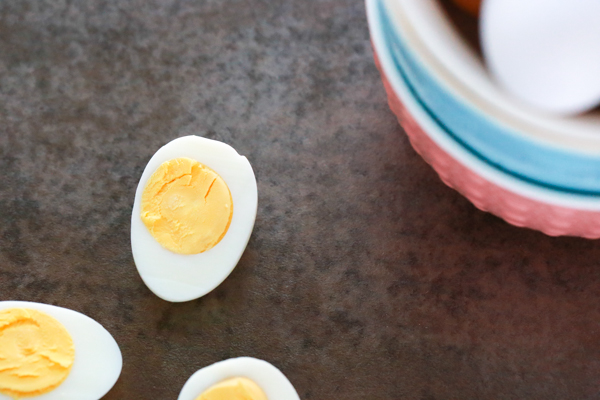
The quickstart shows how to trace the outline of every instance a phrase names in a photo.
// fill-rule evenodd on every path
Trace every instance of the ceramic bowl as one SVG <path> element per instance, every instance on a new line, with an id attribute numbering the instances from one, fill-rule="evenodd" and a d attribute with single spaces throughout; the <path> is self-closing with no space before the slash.
<path id="1" fill-rule="evenodd" d="M 552 132 L 543 129 L 554 117 L 525 112 L 522 107 L 497 90 L 480 65 L 478 72 L 457 68 L 451 73 L 445 53 L 457 51 L 459 58 L 468 48 L 447 20 L 442 20 L 456 42 L 448 47 L 426 45 L 418 41 L 424 34 L 412 26 L 422 20 L 413 16 L 410 22 L 402 5 L 410 0 L 366 0 L 367 12 L 372 42 L 391 108 L 409 136 L 414 147 L 434 168 L 445 183 L 461 192 L 479 208 L 494 213 L 512 224 L 536 229 L 551 235 L 573 235 L 594 238 L 600 237 L 600 154 L 595 147 L 599 139 L 593 135 L 594 116 L 565 122 Z M 420 11 L 444 19 L 435 0 L 414 0 L 429 5 Z M 485 97 L 468 85 L 483 79 L 488 90 L 496 95 Z M 477 61 L 474 55 L 467 63 L 477 67 Z"/>

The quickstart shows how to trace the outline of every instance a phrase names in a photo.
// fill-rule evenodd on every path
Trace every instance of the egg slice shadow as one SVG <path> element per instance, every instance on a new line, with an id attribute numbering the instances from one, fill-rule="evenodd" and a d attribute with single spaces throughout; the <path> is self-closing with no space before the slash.
<path id="1" fill-rule="evenodd" d="M 70 372 L 66 379 L 55 389 L 47 393 L 32 397 L 24 397 L 38 400 L 99 400 L 112 388 L 120 376 L 123 362 L 121 352 L 117 343 L 110 333 L 100 324 L 92 318 L 73 310 L 41 303 L 22 301 L 0 301 L 0 310 L 15 308 L 33 309 L 49 315 L 59 321 L 66 329 L 72 338 L 75 351 L 75 358 Z M 14 400 L 9 396 L 0 394 L 0 400 Z"/>
<path id="2" fill-rule="evenodd" d="M 263 390 L 268 400 L 299 400 L 299 396 L 291 383 L 281 371 L 271 364 L 263 360 L 250 357 L 240 357 L 226 360 L 215 363 L 199 370 L 190 377 L 181 390 L 178 400 L 196 400 L 200 394 L 201 394 L 212 386 L 229 378 L 242 377 L 248 378 L 258 385 Z"/>
<path id="3" fill-rule="evenodd" d="M 221 142 L 195 136 L 186 136 L 171 141 L 157 151 L 147 164 L 137 187 L 131 219 L 131 239 L 132 253 L 137 270 L 147 287 L 161 299 L 172 302 L 180 302 L 189 301 L 205 295 L 222 283 L 233 270 L 243 254 L 251 235 L 256 217 L 258 202 L 257 183 L 251 166 L 246 157 L 240 155 L 230 146 Z M 222 178 L 229 188 L 233 203 L 233 213 L 228 231 L 218 244 L 211 249 L 203 253 L 187 255 L 178 254 L 168 250 L 158 243 L 143 223 L 140 216 L 142 195 L 149 178 L 163 162 L 184 157 L 200 162 L 215 171 Z"/>

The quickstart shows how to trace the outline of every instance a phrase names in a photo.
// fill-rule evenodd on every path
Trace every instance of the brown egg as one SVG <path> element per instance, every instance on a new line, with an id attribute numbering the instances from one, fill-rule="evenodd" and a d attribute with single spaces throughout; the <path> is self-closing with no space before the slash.
<path id="1" fill-rule="evenodd" d="M 479 13 L 481 2 L 481 0 L 452 0 L 455 4 L 464 10 L 468 12 L 474 16 L 477 17 Z"/>

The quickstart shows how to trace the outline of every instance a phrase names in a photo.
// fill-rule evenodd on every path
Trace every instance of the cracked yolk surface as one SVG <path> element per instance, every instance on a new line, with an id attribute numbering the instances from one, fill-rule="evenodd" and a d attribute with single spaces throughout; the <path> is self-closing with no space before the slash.
<path id="1" fill-rule="evenodd" d="M 36 396 L 51 391 L 61 384 L 69 374 L 74 361 L 75 353 L 72 338 L 64 326 L 54 318 L 42 312 L 30 309 L 13 308 L 0 311 L 0 392 L 17 399 L 23 397 Z"/>
<path id="2" fill-rule="evenodd" d="M 141 219 L 154 238 L 165 248 L 178 254 L 197 254 L 212 249 L 225 235 L 230 225 L 233 213 L 233 202 L 229 188 L 220 176 L 213 170 L 197 161 L 187 158 L 177 158 L 164 162 L 152 175 L 145 186 L 141 202 Z"/>
<path id="3" fill-rule="evenodd" d="M 239 378 L 234 378 L 228 379 L 210 387 L 198 397 L 195 400 L 267 400 L 266 396 L 260 387 L 250 379 L 238 377 Z"/>

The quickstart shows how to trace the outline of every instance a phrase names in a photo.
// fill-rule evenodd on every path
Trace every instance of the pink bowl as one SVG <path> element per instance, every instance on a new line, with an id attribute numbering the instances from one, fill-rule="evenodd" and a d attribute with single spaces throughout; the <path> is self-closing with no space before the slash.
<path id="1" fill-rule="evenodd" d="M 376 65 L 380 72 L 387 95 L 389 105 L 407 134 L 412 145 L 416 152 L 420 154 L 426 162 L 432 166 L 445 184 L 456 190 L 472 202 L 477 208 L 491 213 L 514 225 L 538 230 L 552 236 L 567 235 L 591 238 L 600 238 L 600 211 L 571 208 L 552 204 L 526 197 L 491 182 L 467 167 L 446 152 L 434 142 L 406 108 L 391 86 L 381 66 L 376 52 L 374 52 Z"/>
<path id="2" fill-rule="evenodd" d="M 593 238 L 600 238 L 600 198 L 596 196 L 554 189 L 518 177 L 473 154 L 441 125 L 435 115 L 431 114 L 417 98 L 410 88 L 414 83 L 400 69 L 394 58 L 395 50 L 387 43 L 378 12 L 378 0 L 366 0 L 369 25 L 376 63 L 381 75 L 387 95 L 389 105 L 406 132 L 414 149 L 430 164 L 439 175 L 442 181 L 462 194 L 481 210 L 490 212 L 514 225 L 538 230 L 552 236 L 565 235 Z M 470 104 L 477 109 L 478 104 Z"/>

